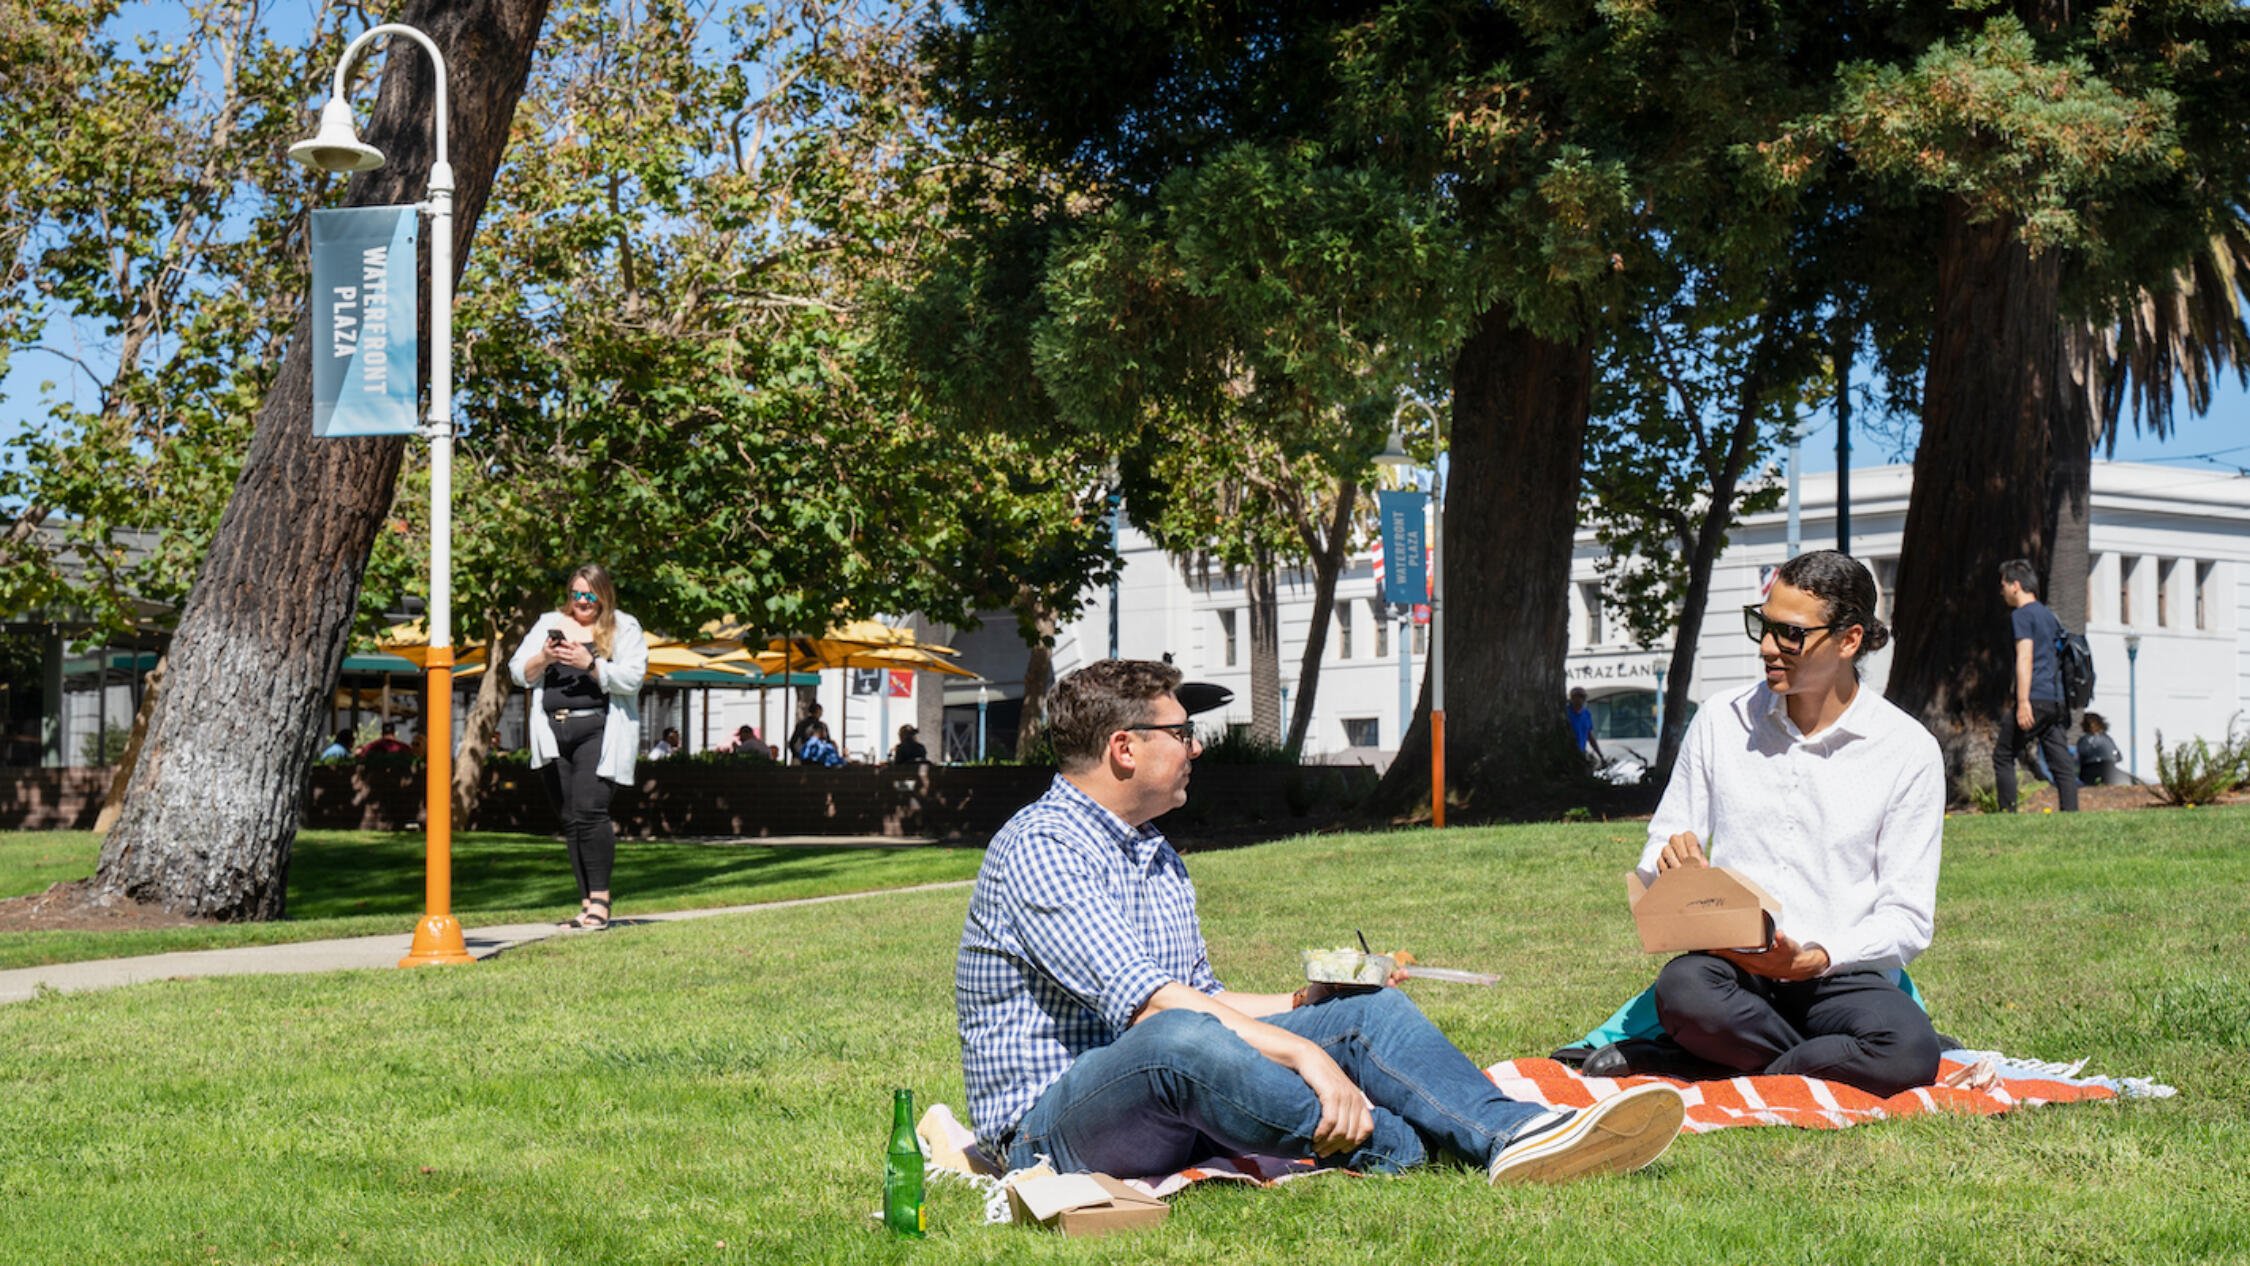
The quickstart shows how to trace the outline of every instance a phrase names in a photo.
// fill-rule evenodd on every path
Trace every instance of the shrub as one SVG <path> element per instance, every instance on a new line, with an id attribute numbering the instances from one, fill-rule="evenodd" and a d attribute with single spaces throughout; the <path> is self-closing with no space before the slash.
<path id="1" fill-rule="evenodd" d="M 1226 765 L 1251 765 L 1266 764 L 1289 765 L 1300 763 L 1288 754 L 1282 743 L 1258 737 L 1246 728 L 1225 730 L 1216 738 L 1208 740 L 1197 759 L 1199 763 Z"/>
<path id="2" fill-rule="evenodd" d="M 82 740 L 82 751 L 85 765 L 113 766 L 121 760 L 130 736 L 130 727 L 112 725 L 104 728 L 97 733 L 86 734 Z"/>
<path id="3" fill-rule="evenodd" d="M 2212 803 L 2241 784 L 2250 773 L 2250 731 L 2242 731 L 2235 723 L 2239 716 L 2230 719 L 2227 736 L 2215 747 L 2200 737 L 2167 750 L 2160 730 L 2156 736 L 2157 795 L 2162 802 L 2178 806 Z"/>

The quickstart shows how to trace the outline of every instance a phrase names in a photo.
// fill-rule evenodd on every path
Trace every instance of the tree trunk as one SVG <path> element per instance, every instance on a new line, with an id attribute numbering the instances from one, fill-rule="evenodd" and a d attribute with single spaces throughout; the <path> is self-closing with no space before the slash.
<path id="1" fill-rule="evenodd" d="M 1046 716 L 1045 698 L 1053 683 L 1052 642 L 1056 629 L 1056 619 L 1053 612 L 1039 605 L 1027 587 L 1019 593 L 1017 612 L 1020 627 L 1025 631 L 1029 642 L 1015 752 L 1020 761 L 1042 737 Z"/>
<path id="2" fill-rule="evenodd" d="M 94 828 L 97 834 L 107 833 L 114 826 L 122 812 L 125 793 L 137 764 L 147 735 L 149 721 L 166 672 L 166 658 L 160 657 L 145 679 L 141 698 L 126 746 L 114 771 Z"/>
<path id="3" fill-rule="evenodd" d="M 1283 738 L 1280 717 L 1279 613 L 1275 566 L 1270 551 L 1260 550 L 1254 555 L 1247 579 L 1251 712 L 1250 737 L 1262 743 L 1278 746 Z"/>
<path id="4" fill-rule="evenodd" d="M 1900 707 L 1921 719 L 1946 748 L 1949 771 L 1957 777 L 1989 741 L 1994 716 L 2012 684 L 2013 648 L 1997 570 L 2006 559 L 2025 557 L 2041 572 L 2048 570 L 2050 411 L 2056 380 L 2059 259 L 2053 251 L 2036 257 L 2023 246 L 2009 217 L 1972 224 L 1965 204 L 1953 198 L 1946 209 L 1939 250 L 1936 303 L 1920 439 L 1897 576 L 1895 651 L 1886 694 Z"/>
<path id="5" fill-rule="evenodd" d="M 340 669 L 371 544 L 390 504 L 404 441 L 397 439 L 318 440 L 312 437 L 309 322 L 301 320 L 257 420 L 251 448 L 172 642 L 167 687 L 160 692 L 120 820 L 105 842 L 95 882 L 104 891 L 198 916 L 240 920 L 280 917 L 314 726 L 319 723 Z M 450 72 L 452 161 L 457 183 L 454 252 L 458 276 L 499 163 L 548 0 L 411 0 L 395 20 L 418 26 L 444 51 Z M 384 48 L 382 86 L 366 137 L 389 156 L 388 166 L 353 177 L 344 203 L 355 206 L 409 203 L 424 197 L 434 149 L 429 116 L 435 85 L 429 58 L 402 40 Z"/>
<path id="6" fill-rule="evenodd" d="M 1568 644 L 1568 587 L 1594 362 L 1591 334 L 1564 343 L 1515 327 L 1507 308 L 1486 311 L 1455 361 L 1451 456 L 1444 521 L 1448 798 L 1481 817 L 1543 812 L 1584 778 L 1565 718 L 1564 670 Z M 1373 803 L 1393 815 L 1427 808 L 1430 779 L 1429 684 L 1426 672 L 1421 704 Z"/>
<path id="7" fill-rule="evenodd" d="M 1757 409 L 1763 389 L 1762 378 L 1754 372 L 1746 378 L 1735 425 L 1726 439 L 1716 478 L 1690 544 L 1688 576 L 1667 675 L 1656 768 L 1668 776 L 1684 736 L 1686 711 L 1701 630 L 1707 612 L 1713 568 L 1732 525 L 1741 478 L 1758 449 Z"/>
<path id="8" fill-rule="evenodd" d="M 1315 554 L 1315 596 L 1284 748 L 1292 760 L 1301 756 L 1314 707 L 1329 626 L 1335 607 L 1335 595 L 1359 494 L 1358 481 L 1347 478 L 1339 483 L 1333 515 Z"/>
<path id="9" fill-rule="evenodd" d="M 2060 327 L 2059 371 L 2051 416 L 2053 454 L 2049 491 L 2049 523 L 2052 557 L 2042 597 L 2068 630 L 2083 633 L 2089 621 L 2090 514 L 2090 481 L 2093 443 L 2100 430 L 2104 393 L 2101 382 L 2100 333 L 2082 322 Z"/>

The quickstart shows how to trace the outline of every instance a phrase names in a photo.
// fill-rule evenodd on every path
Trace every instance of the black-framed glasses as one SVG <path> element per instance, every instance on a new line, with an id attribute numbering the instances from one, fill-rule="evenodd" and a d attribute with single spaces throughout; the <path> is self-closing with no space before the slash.
<path id="1" fill-rule="evenodd" d="M 599 604 L 600 600 L 599 595 L 593 592 L 578 590 L 572 590 L 567 594 L 571 600 L 581 600 L 591 603 Z"/>
<path id="2" fill-rule="evenodd" d="M 1125 730 L 1143 732 L 1161 732 L 1170 734 L 1191 750 L 1200 744 L 1194 722 L 1185 721 L 1168 725 L 1136 725 L 1125 727 Z"/>
<path id="3" fill-rule="evenodd" d="M 1743 607 L 1745 629 L 1750 641 L 1761 644 L 1767 635 L 1772 635 L 1778 648 L 1784 652 L 1794 654 L 1802 651 L 1810 634 L 1816 631 L 1838 631 L 1852 626 L 1842 622 L 1807 627 L 1771 621 L 1764 617 L 1761 606 L 1754 604 Z"/>

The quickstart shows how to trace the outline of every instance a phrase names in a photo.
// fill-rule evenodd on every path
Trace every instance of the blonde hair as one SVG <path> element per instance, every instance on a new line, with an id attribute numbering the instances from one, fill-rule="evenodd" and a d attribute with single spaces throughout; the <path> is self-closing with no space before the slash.
<path id="1" fill-rule="evenodd" d="M 587 588 L 597 595 L 600 608 L 592 627 L 593 648 L 599 657 L 607 658 L 611 655 L 614 635 L 616 602 L 614 582 L 605 567 L 595 562 L 589 562 L 574 569 L 570 575 L 570 584 L 574 587 L 581 577 L 587 582 Z M 558 610 L 568 616 L 572 599 L 567 592 Z"/>

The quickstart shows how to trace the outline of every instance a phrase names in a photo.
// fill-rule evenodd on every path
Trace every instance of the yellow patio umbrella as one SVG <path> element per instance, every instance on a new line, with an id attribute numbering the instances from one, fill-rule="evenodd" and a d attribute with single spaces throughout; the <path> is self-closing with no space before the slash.
<path id="1" fill-rule="evenodd" d="M 425 669 L 429 638 L 422 620 L 412 620 L 391 626 L 378 634 L 375 640 L 378 651 L 410 661 L 417 669 Z M 454 661 L 456 665 L 483 664 L 486 653 L 482 644 L 458 652 Z"/>
<path id="2" fill-rule="evenodd" d="M 754 668 L 742 662 L 721 662 L 675 642 L 657 641 L 649 644 L 648 676 L 660 678 L 681 671 L 709 671 L 748 677 Z M 481 662 L 467 670 L 455 673 L 456 677 L 474 676 L 485 669 Z"/>

